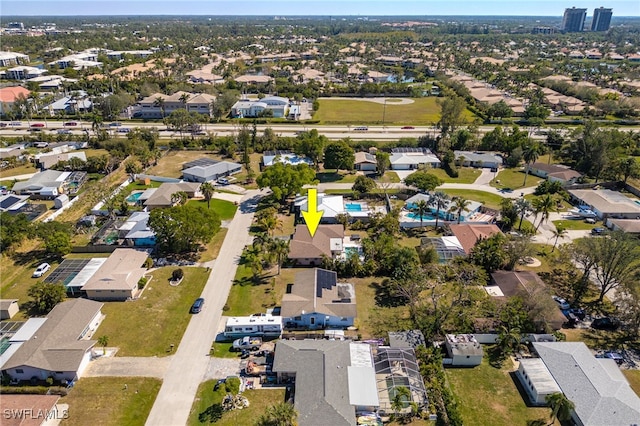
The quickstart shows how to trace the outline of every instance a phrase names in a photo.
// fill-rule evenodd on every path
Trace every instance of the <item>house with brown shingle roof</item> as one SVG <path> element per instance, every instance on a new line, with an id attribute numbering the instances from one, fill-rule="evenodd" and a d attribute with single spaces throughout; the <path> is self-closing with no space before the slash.
<path id="1" fill-rule="evenodd" d="M 450 224 L 449 227 L 452 233 L 458 240 L 463 249 L 467 255 L 471 253 L 471 251 L 477 242 L 482 239 L 485 239 L 495 234 L 501 233 L 500 229 L 494 224 Z"/>
<path id="2" fill-rule="evenodd" d="M 99 300 L 123 301 L 134 298 L 138 293 L 138 283 L 147 270 L 143 266 L 149 255 L 149 251 L 129 248 L 117 248 L 100 267 L 81 289 L 90 299 Z"/>
<path id="3" fill-rule="evenodd" d="M 529 172 L 534 175 L 540 177 L 553 181 L 557 181 L 564 185 L 566 184 L 573 183 L 582 176 L 579 172 L 573 170 L 567 166 L 555 164 L 548 164 L 537 162 L 531 165 Z"/>
<path id="4" fill-rule="evenodd" d="M 98 326 L 103 317 L 101 310 L 103 303 L 81 298 L 69 300 L 56 305 L 46 318 L 44 322 L 28 339 L 21 343 L 15 351 L 2 367 L 2 374 L 18 380 L 30 380 L 34 377 L 38 380 L 45 380 L 49 377 L 62 381 L 66 380 L 73 381 L 81 377 L 84 370 L 90 361 L 92 349 L 97 342 L 93 340 L 86 339 Z"/>
<path id="5" fill-rule="evenodd" d="M 341 224 L 331 225 L 319 225 L 313 237 L 310 234 L 307 226 L 303 224 L 297 225 L 290 243 L 289 255 L 289 259 L 293 260 L 297 265 L 312 266 L 316 266 L 321 264 L 324 257 L 333 258 L 341 254 L 343 250 L 344 228 Z"/>
<path id="6" fill-rule="evenodd" d="M 143 205 L 150 210 L 156 208 L 174 207 L 175 203 L 171 200 L 173 195 L 179 192 L 185 192 L 189 198 L 197 197 L 201 196 L 200 191 L 201 182 L 168 182 L 162 184 L 151 193 L 149 190 L 149 195 Z"/>
<path id="7" fill-rule="evenodd" d="M 295 329 L 316 329 L 337 328 L 341 329 L 353 326 L 356 315 L 355 290 L 352 284 L 346 283 L 337 283 L 337 273 L 319 268 L 301 270 L 296 275 L 294 283 L 287 286 L 287 290 L 283 297 L 281 305 L 281 315 L 286 328 Z"/>

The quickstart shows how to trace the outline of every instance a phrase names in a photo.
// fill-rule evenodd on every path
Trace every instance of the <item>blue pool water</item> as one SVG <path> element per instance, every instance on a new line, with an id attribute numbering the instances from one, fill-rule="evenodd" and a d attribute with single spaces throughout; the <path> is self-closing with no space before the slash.
<path id="1" fill-rule="evenodd" d="M 346 204 L 345 205 L 345 210 L 348 212 L 358 212 L 362 211 L 362 206 L 361 204 L 353 203 L 348 203 Z"/>
<path id="2" fill-rule="evenodd" d="M 126 201 L 134 203 L 138 201 L 138 200 L 142 194 L 142 192 L 135 192 L 137 193 L 133 193 L 126 198 Z"/>
<path id="3" fill-rule="evenodd" d="M 408 213 L 407 216 L 408 217 L 415 220 L 420 220 L 420 216 L 419 214 L 415 212 L 410 212 L 412 213 Z M 422 216 L 422 220 L 424 221 L 435 220 L 435 216 L 431 214 L 425 214 Z"/>
<path id="4" fill-rule="evenodd" d="M 345 247 L 344 249 L 345 255 L 348 259 L 351 256 L 356 255 L 357 257 L 360 253 L 360 252 L 358 247 Z"/>

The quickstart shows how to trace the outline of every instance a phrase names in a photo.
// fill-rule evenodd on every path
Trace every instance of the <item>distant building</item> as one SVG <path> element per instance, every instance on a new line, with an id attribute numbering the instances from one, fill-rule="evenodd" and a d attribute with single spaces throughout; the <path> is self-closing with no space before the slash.
<path id="1" fill-rule="evenodd" d="M 611 17 L 612 19 L 612 8 L 607 8 L 601 7 L 594 10 L 594 14 L 593 19 L 591 25 L 591 31 L 608 31 L 610 27 Z"/>
<path id="2" fill-rule="evenodd" d="M 554 34 L 556 30 L 555 28 L 549 27 L 539 26 L 537 26 L 533 28 L 532 33 L 535 34 Z"/>
<path id="3" fill-rule="evenodd" d="M 561 27 L 562 31 L 569 32 L 582 32 L 584 27 L 584 23 L 586 18 L 586 8 L 577 8 L 574 7 L 565 9 Z"/>

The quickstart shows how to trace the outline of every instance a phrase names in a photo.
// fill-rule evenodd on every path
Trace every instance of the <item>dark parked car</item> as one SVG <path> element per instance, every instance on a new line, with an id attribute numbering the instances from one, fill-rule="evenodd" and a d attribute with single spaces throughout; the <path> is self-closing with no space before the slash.
<path id="1" fill-rule="evenodd" d="M 598 227 L 591 229 L 591 234 L 594 235 L 602 235 L 606 232 L 606 228 Z"/>
<path id="2" fill-rule="evenodd" d="M 200 312 L 201 312 L 205 299 L 203 298 L 198 298 L 193 304 L 191 308 L 191 313 L 196 314 Z"/>
<path id="3" fill-rule="evenodd" d="M 615 331 L 620 327 L 620 322 L 616 319 L 608 317 L 601 318 L 597 318 L 592 321 L 591 327 L 595 329 Z"/>

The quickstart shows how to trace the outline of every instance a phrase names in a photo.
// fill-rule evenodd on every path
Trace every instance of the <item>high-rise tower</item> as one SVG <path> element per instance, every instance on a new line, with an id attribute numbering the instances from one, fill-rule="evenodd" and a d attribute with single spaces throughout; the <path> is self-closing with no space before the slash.
<path id="1" fill-rule="evenodd" d="M 591 25 L 591 31 L 608 31 L 610 27 L 610 24 L 612 16 L 612 8 L 607 8 L 601 7 L 594 10 L 593 19 Z"/>
<path id="2" fill-rule="evenodd" d="M 567 8 L 564 13 L 561 30 L 568 32 L 583 32 L 584 23 L 586 18 L 586 8 L 578 8 L 572 7 L 574 8 Z"/>

